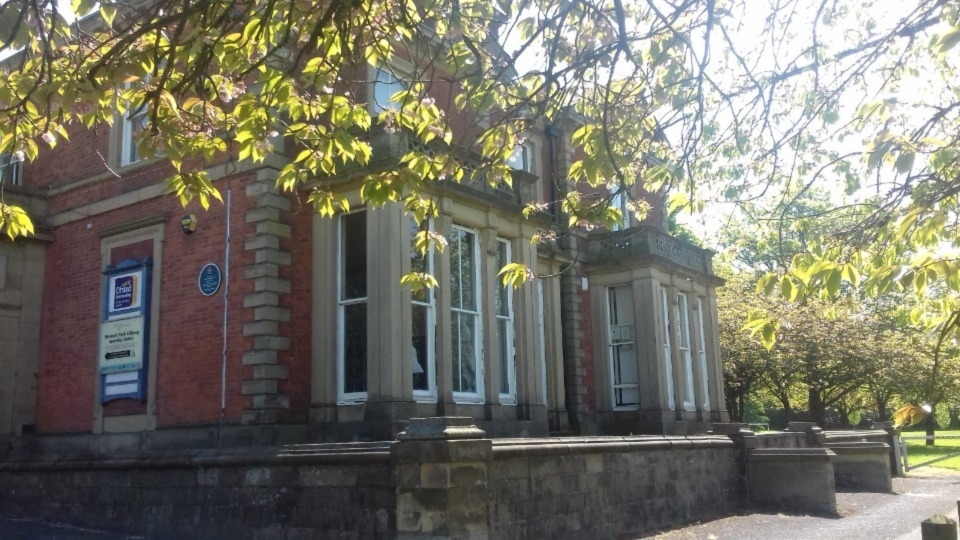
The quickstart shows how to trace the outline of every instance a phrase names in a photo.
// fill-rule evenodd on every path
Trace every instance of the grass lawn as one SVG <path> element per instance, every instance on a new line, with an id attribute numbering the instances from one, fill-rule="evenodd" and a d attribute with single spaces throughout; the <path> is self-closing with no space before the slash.
<path id="1" fill-rule="evenodd" d="M 954 439 L 937 439 L 935 446 L 926 446 L 926 441 L 919 439 L 908 439 L 904 440 L 907 444 L 909 463 L 911 467 L 934 458 L 956 452 L 960 452 L 960 438 Z M 933 467 L 960 470 L 960 455 L 929 465 Z M 960 436 L 960 430 L 936 430 L 936 436 L 946 435 L 953 436 Z M 907 437 L 916 436 L 921 437 L 926 435 L 922 429 L 915 431 L 902 431 L 902 436 Z"/>

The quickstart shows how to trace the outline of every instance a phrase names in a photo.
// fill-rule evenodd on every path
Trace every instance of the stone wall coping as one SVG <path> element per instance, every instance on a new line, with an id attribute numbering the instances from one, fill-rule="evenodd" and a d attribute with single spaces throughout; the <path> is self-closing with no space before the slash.
<path id="1" fill-rule="evenodd" d="M 506 458 L 538 456 L 552 456 L 582 454 L 692 449 L 697 448 L 733 448 L 735 443 L 727 436 L 685 436 L 681 437 L 643 436 L 631 437 L 568 437 L 544 439 L 493 439 L 493 457 L 502 459 Z"/>
<path id="2" fill-rule="evenodd" d="M 889 437 L 889 433 L 881 429 L 868 429 L 870 430 L 838 431 L 824 431 L 822 434 L 828 443 L 834 440 L 863 440 L 871 438 L 876 438 L 885 440 Z"/>
<path id="3" fill-rule="evenodd" d="M 389 442 L 352 445 L 324 444 L 250 449 L 204 450 L 188 454 L 183 453 L 129 458 L 104 458 L 25 460 L 0 462 L 0 471 L 22 472 L 27 471 L 62 471 L 118 469 L 187 469 L 205 467 L 241 467 L 250 466 L 350 464 L 383 463 L 390 462 Z"/>
<path id="4" fill-rule="evenodd" d="M 837 454 L 880 454 L 884 455 L 890 453 L 890 445 L 880 442 L 845 442 L 843 443 L 835 443 L 827 444 L 826 447 Z"/>
<path id="5" fill-rule="evenodd" d="M 774 462 L 783 463 L 803 461 L 815 462 L 819 461 L 830 462 L 836 455 L 830 448 L 759 448 L 750 450 L 748 457 L 748 462 Z"/>

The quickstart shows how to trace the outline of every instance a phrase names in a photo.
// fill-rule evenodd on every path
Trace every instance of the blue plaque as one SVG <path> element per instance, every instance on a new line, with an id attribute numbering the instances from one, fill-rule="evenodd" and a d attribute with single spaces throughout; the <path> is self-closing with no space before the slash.
<path id="1" fill-rule="evenodd" d="M 221 269 L 215 263 L 207 263 L 202 269 L 199 275 L 199 288 L 201 293 L 205 296 L 212 296 L 219 290 L 222 279 Z"/>

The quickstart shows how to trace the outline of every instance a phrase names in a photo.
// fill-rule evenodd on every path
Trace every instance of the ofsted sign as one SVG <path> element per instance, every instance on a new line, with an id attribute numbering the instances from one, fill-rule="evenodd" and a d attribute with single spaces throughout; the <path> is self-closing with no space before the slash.
<path id="1" fill-rule="evenodd" d="M 109 291 L 109 296 L 107 306 L 107 318 L 116 313 L 140 308 L 141 306 L 143 275 L 143 270 L 139 269 L 134 271 L 110 276 L 108 281 Z"/>

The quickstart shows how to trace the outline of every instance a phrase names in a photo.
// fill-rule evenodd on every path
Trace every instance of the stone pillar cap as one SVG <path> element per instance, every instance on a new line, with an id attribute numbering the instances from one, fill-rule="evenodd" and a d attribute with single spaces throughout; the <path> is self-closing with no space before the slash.
<path id="1" fill-rule="evenodd" d="M 798 432 L 811 432 L 818 433 L 823 430 L 813 422 L 789 422 L 785 430 L 785 431 Z"/>
<path id="2" fill-rule="evenodd" d="M 716 435 L 738 435 L 745 436 L 754 435 L 753 431 L 749 429 L 747 424 L 743 423 L 713 423 L 710 432 Z"/>
<path id="3" fill-rule="evenodd" d="M 486 433 L 475 425 L 472 417 L 458 417 L 444 416 L 446 417 L 411 418 L 405 430 L 396 435 L 398 440 L 445 440 L 468 439 L 485 439 Z"/>

